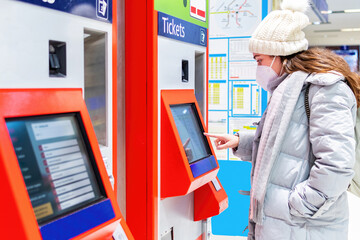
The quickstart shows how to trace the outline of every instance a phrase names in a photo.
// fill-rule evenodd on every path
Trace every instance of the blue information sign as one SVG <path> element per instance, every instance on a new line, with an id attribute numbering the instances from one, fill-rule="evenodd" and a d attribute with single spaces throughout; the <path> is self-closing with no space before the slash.
<path id="1" fill-rule="evenodd" d="M 158 11 L 158 35 L 189 43 L 198 45 L 206 47 L 207 45 L 207 29 L 186 21 L 180 19 L 163 13 Z"/>
<path id="2" fill-rule="evenodd" d="M 17 0 L 24 2 L 33 4 L 44 7 L 72 14 L 89 18 L 96 20 L 112 23 L 112 0 Z"/>

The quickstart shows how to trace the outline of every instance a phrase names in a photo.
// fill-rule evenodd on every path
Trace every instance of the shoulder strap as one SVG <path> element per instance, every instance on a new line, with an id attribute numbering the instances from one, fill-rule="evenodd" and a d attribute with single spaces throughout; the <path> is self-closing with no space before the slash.
<path id="1" fill-rule="evenodd" d="M 309 96 L 308 98 L 309 93 L 310 83 L 306 86 L 305 95 L 305 99 L 304 97 L 305 105 L 306 114 L 307 116 L 309 122 L 310 120 L 310 113 L 309 100 Z"/>

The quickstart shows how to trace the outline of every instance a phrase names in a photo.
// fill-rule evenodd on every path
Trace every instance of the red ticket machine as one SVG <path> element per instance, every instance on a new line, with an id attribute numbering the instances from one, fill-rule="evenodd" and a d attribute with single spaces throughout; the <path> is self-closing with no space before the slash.
<path id="1" fill-rule="evenodd" d="M 7 220 L 1 223 L 1 235 L 3 239 L 111 239 L 114 231 L 120 225 L 128 240 L 133 238 L 122 216 L 116 201 L 101 155 L 99 147 L 82 94 L 81 89 L 15 89 L 10 90 L 2 89 L 0 95 L 0 176 L 2 196 L 0 202 L 0 210 Z"/>
<path id="2" fill-rule="evenodd" d="M 211 181 L 215 179 L 218 184 L 219 182 L 216 177 L 219 167 L 209 139 L 204 134 L 205 128 L 195 96 L 194 90 L 164 90 L 161 92 L 162 100 L 162 112 L 161 141 L 162 145 L 161 158 L 161 198 L 181 196 L 195 191 L 194 200 L 195 204 L 194 207 L 195 221 L 207 218 L 218 214 L 227 208 L 227 195 L 223 188 L 215 190 Z M 212 200 L 208 204 L 202 204 L 206 198 Z"/>

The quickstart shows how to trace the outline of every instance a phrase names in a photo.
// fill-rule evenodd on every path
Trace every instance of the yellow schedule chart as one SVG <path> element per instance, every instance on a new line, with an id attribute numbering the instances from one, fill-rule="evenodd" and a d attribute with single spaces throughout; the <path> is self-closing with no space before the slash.
<path id="1" fill-rule="evenodd" d="M 208 89 L 208 96 L 209 110 L 227 110 L 227 91 L 228 85 L 226 80 L 209 80 Z"/>
<path id="2" fill-rule="evenodd" d="M 220 104 L 220 83 L 209 83 L 209 104 L 213 104 L 216 105 Z"/>
<path id="3" fill-rule="evenodd" d="M 230 86 L 231 95 L 231 99 L 232 99 L 230 108 L 231 114 L 230 116 L 247 116 L 245 117 L 254 116 L 260 116 L 260 88 L 258 84 L 254 81 L 237 81 L 235 82 L 231 82 L 231 88 Z"/>
<path id="4" fill-rule="evenodd" d="M 233 88 L 233 97 L 234 109 L 244 109 L 244 87 L 237 87 L 238 88 Z M 245 87 L 248 87 L 247 84 Z"/>
<path id="5" fill-rule="evenodd" d="M 225 54 L 210 54 L 209 57 L 209 62 L 210 66 L 209 67 L 210 71 L 210 75 L 209 78 L 212 80 L 227 80 L 228 65 L 227 62 L 227 55 Z"/>

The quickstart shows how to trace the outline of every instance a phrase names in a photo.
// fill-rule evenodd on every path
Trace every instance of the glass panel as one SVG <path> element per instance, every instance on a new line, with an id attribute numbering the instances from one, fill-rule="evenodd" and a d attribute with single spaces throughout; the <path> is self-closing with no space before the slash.
<path id="1" fill-rule="evenodd" d="M 101 33 L 88 30 L 84 30 L 84 55 L 85 93 L 85 100 L 92 122 L 98 141 L 100 145 L 107 146 L 107 114 L 106 91 L 106 80 L 107 76 L 106 59 L 106 33 Z"/>
<path id="2" fill-rule="evenodd" d="M 97 201 L 105 196 L 102 184 L 99 184 L 99 175 L 93 154 L 89 145 L 87 137 L 84 133 L 82 123 L 79 125 L 78 117 L 74 114 L 51 115 L 38 117 L 33 117 L 10 119 L 6 119 L 6 123 L 26 186 L 38 223 L 42 224 Z"/>
<path id="3" fill-rule="evenodd" d="M 194 104 L 181 104 L 179 105 L 171 105 L 170 107 L 177 129 L 188 159 L 189 163 L 192 163 L 211 155 L 211 151 L 209 147 L 208 142 L 203 134 L 204 131 L 196 110 Z"/>

